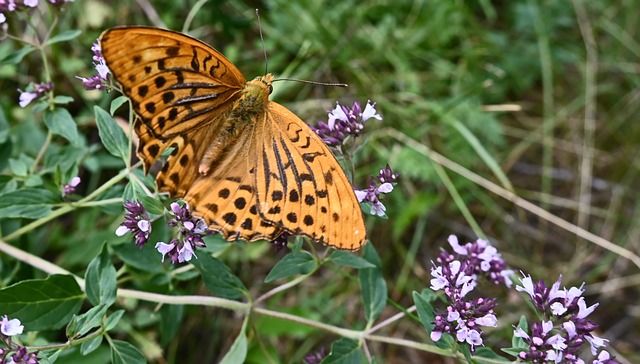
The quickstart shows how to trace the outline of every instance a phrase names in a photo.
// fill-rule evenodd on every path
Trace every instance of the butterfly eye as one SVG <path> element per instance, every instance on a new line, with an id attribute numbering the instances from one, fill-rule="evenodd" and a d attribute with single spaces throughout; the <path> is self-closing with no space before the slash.
<path id="1" fill-rule="evenodd" d="M 267 85 L 269 90 L 269 94 L 271 94 L 273 92 L 273 88 L 271 84 L 269 84 Z"/>

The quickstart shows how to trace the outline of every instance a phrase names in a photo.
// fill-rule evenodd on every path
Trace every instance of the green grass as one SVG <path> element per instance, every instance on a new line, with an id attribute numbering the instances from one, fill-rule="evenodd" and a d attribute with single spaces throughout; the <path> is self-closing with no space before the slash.
<path id="1" fill-rule="evenodd" d="M 264 73 L 265 62 L 254 8 L 259 8 L 269 71 L 278 77 L 350 84 L 347 89 L 278 81 L 271 99 L 287 106 L 308 123 L 326 119 L 326 112 L 340 103 L 375 101 L 384 119 L 367 121 L 361 150 L 355 155 L 355 185 L 363 188 L 386 162 L 402 176 L 395 190 L 385 198 L 388 220 L 366 216 L 369 237 L 379 256 L 390 299 L 401 308 L 413 306 L 413 293 L 429 286 L 431 264 L 451 233 L 468 242 L 482 236 L 492 241 L 512 267 L 551 283 L 560 273 L 567 288 L 586 282 L 587 302 L 600 304 L 593 320 L 601 325 L 598 335 L 608 338 L 614 353 L 628 362 L 640 362 L 640 339 L 637 314 L 640 214 L 639 177 L 640 109 L 638 99 L 640 42 L 640 9 L 629 1 L 397 1 L 273 1 L 259 2 L 206 2 L 194 16 L 188 32 L 221 51 L 250 79 Z M 63 8 L 56 32 L 75 29 L 84 31 L 77 39 L 50 47 L 46 53 L 57 95 L 70 95 L 74 100 L 66 106 L 78 126 L 80 142 L 74 146 L 55 134 L 40 163 L 34 163 L 48 134 L 41 111 L 17 106 L 19 92 L 31 81 L 44 82 L 41 55 L 34 51 L 17 63 L 2 62 L 0 72 L 0 193 L 32 185 L 56 191 L 68 176 L 81 175 L 80 195 L 87 196 L 120 172 L 123 163 L 102 149 L 92 106 L 107 108 L 113 96 L 85 91 L 74 76 L 92 73 L 90 45 L 103 30 L 114 25 L 143 24 L 181 30 L 194 4 L 170 1 L 136 2 L 123 0 L 101 5 L 105 12 L 92 11 L 93 2 L 77 1 Z M 199 304 L 174 306 L 123 298 L 111 310 L 126 309 L 125 317 L 112 336 L 137 346 L 151 362 L 216 362 L 224 356 L 244 323 L 236 312 Z M 2 240 L 81 276 L 98 252 L 105 241 L 112 251 L 126 242 L 112 233 L 122 220 L 120 204 L 74 209 L 14 239 L 6 239 L 32 220 L 9 218 L 0 221 Z M 328 264 L 295 286 L 264 301 L 262 307 L 360 331 L 366 325 L 356 270 Z M 248 326 L 248 362 L 300 362 L 304 356 L 334 342 L 339 336 L 300 323 L 254 314 Z M 122 288 L 175 295 L 209 295 L 200 276 L 185 268 L 168 279 L 165 268 L 150 272 L 146 264 L 135 265 L 137 248 L 130 252 L 111 255 Z M 264 283 L 265 276 L 282 257 L 262 243 L 238 244 L 217 254 L 255 297 L 283 284 L 286 280 Z M 501 323 L 486 342 L 493 348 L 510 346 L 512 327 L 522 314 L 532 315 L 519 297 L 502 293 L 497 312 Z M 380 362 L 445 362 L 444 357 L 402 346 L 373 342 L 367 348 Z M 429 343 L 428 334 L 417 321 L 405 317 L 375 334 Z M 3 254 L 1 273 L 2 287 L 46 274 Z M 32 39 L 36 37 L 22 20 L 9 18 L 8 34 Z M 41 38 L 54 13 L 46 5 L 32 17 Z M 22 47 L 16 40 L 8 39 L 0 42 L 0 60 Z M 124 182 L 107 190 L 100 200 L 122 197 Z M 44 333 L 50 342 L 66 342 L 61 330 Z M 377 323 L 400 311 L 389 303 Z M 153 225 L 159 241 L 167 234 L 160 226 Z M 65 362 L 86 361 L 76 353 Z M 126 120 L 129 113 L 122 108 L 117 114 Z M 104 347 L 91 356 L 97 363 Z"/>

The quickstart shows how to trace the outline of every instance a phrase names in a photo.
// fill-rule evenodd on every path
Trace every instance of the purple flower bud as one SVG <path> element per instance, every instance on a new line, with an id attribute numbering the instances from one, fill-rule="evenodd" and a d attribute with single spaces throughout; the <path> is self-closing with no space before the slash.
<path id="1" fill-rule="evenodd" d="M 151 233 L 151 225 L 148 214 L 140 202 L 126 201 L 125 200 L 124 205 L 126 211 L 125 216 L 125 220 L 118 228 L 115 232 L 117 236 L 122 236 L 129 232 L 134 236 L 136 244 L 141 247 L 148 241 Z"/>

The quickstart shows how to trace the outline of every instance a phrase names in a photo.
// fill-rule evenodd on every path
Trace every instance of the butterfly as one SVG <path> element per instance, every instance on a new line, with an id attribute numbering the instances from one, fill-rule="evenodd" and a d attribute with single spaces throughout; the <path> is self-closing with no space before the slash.
<path id="1" fill-rule="evenodd" d="M 112 28 L 103 32 L 99 40 L 105 62 L 131 103 L 137 117 L 133 127 L 139 139 L 137 154 L 143 162 L 146 174 L 166 149 L 173 148 L 156 178 L 157 189 L 187 202 L 193 214 L 204 219 L 212 231 L 217 231 L 227 240 L 273 240 L 285 233 L 304 236 L 338 249 L 357 250 L 366 243 L 366 230 L 361 209 L 353 189 L 339 163 L 325 144 L 300 118 L 283 106 L 269 100 L 274 76 L 269 74 L 247 81 L 236 66 L 214 48 L 185 34 L 151 27 L 130 26 Z"/>

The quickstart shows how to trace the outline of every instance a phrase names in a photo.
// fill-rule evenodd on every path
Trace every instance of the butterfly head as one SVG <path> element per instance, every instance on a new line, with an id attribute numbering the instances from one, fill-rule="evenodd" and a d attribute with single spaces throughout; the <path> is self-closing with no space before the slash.
<path id="1" fill-rule="evenodd" d="M 270 73 L 267 74 L 263 76 L 259 76 L 255 77 L 252 81 L 248 82 L 248 84 L 252 84 L 252 83 L 261 85 L 265 86 L 268 90 L 268 94 L 271 94 L 273 90 L 272 83 L 274 81 L 275 77 Z"/>

